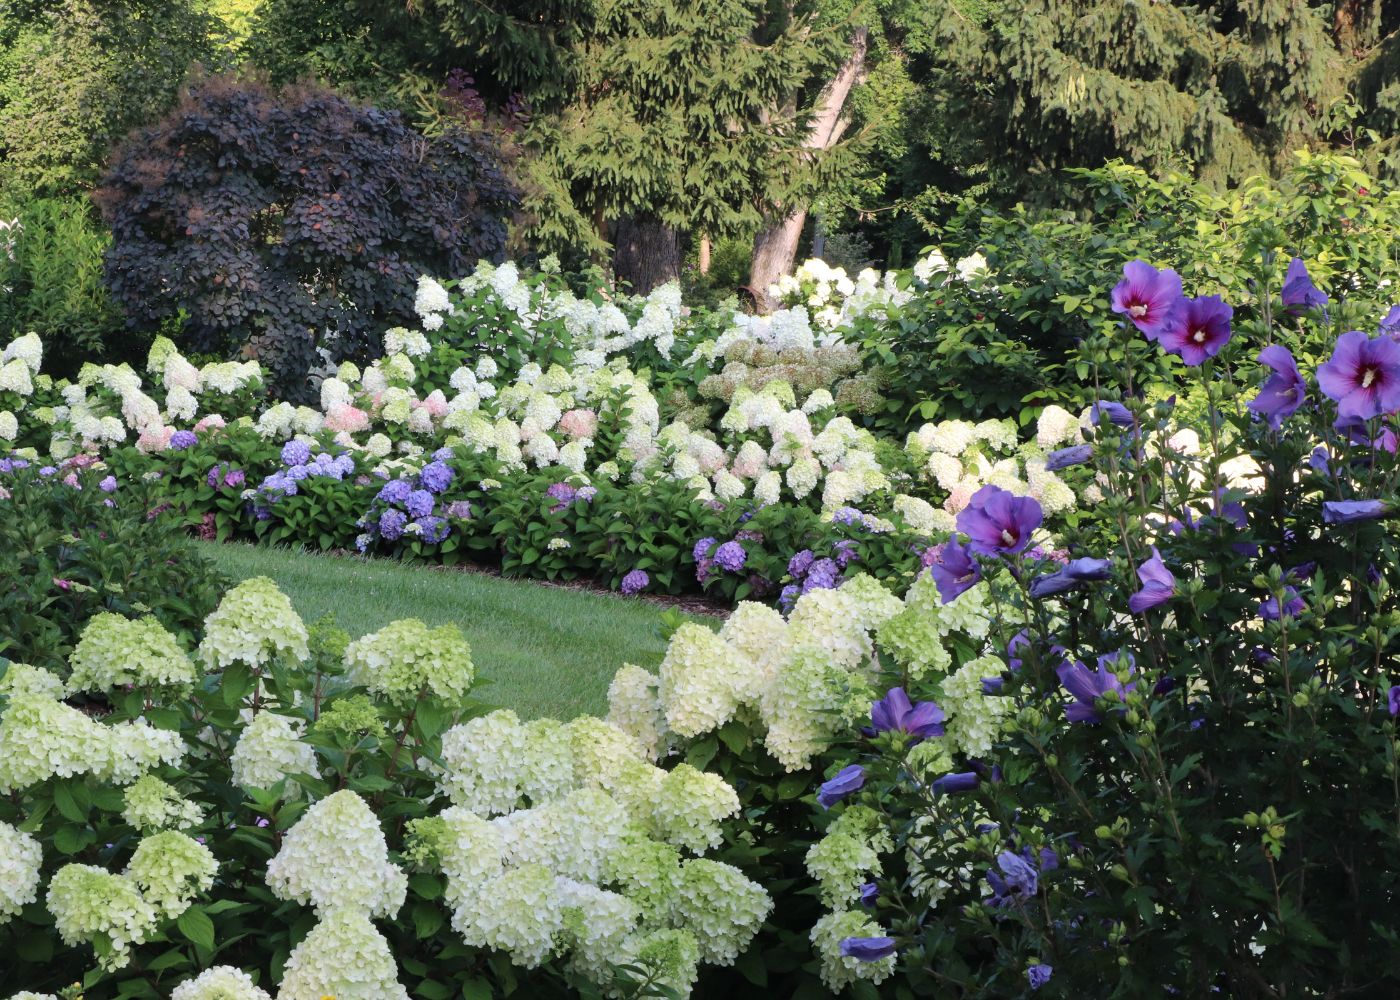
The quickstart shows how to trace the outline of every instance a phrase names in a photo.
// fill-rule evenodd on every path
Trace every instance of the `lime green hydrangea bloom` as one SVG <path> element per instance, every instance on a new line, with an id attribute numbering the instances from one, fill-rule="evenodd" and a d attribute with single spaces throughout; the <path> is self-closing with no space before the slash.
<path id="1" fill-rule="evenodd" d="M 119 687 L 190 689 L 197 680 L 194 665 L 175 637 L 153 616 L 130 619 L 107 611 L 93 617 L 84 628 L 78 643 L 69 658 L 71 673 L 67 684 L 69 692 L 90 691 L 106 691 Z"/>
<path id="2" fill-rule="evenodd" d="M 419 619 L 407 619 L 392 623 L 380 630 L 350 643 L 345 652 L 344 660 L 351 682 L 365 687 L 401 708 L 408 708 L 426 693 L 452 709 L 460 707 L 474 678 L 470 647 L 455 625 L 449 624 L 431 630 Z"/>

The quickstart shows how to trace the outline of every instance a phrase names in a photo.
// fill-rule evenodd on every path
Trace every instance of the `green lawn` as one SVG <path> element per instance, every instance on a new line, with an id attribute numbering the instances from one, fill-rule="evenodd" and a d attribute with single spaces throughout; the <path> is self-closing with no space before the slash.
<path id="1" fill-rule="evenodd" d="M 273 578 L 308 623 L 330 612 L 353 638 L 376 630 L 394 620 L 415 616 L 432 625 L 457 623 L 470 643 L 479 683 L 479 698 L 515 710 L 524 718 L 605 714 L 607 686 L 616 670 L 627 662 L 651 668 L 659 664 L 666 647 L 656 630 L 663 608 L 648 602 L 390 561 L 334 556 L 240 544 L 201 543 L 200 547 L 211 560 L 236 581 L 262 575 Z"/>

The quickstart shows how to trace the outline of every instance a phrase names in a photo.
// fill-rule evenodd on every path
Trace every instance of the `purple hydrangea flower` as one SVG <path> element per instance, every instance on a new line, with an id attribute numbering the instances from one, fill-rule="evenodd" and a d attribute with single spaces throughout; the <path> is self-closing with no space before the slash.
<path id="1" fill-rule="evenodd" d="M 290 440 L 283 447 L 281 453 L 282 463 L 286 466 L 294 466 L 303 465 L 309 462 L 311 457 L 311 450 L 307 443 L 297 440 Z"/>
<path id="2" fill-rule="evenodd" d="M 1338 414 L 1343 417 L 1357 417 L 1364 420 L 1400 410 L 1400 344 L 1386 337 L 1370 338 L 1360 331 L 1348 331 L 1338 338 L 1331 358 L 1317 369 L 1318 383 L 1324 394 L 1338 403 Z"/>
<path id="3" fill-rule="evenodd" d="M 437 544 L 441 542 L 449 535 L 451 530 L 450 526 L 444 517 L 428 515 L 421 516 L 413 523 L 414 533 L 421 540 L 430 544 Z"/>
<path id="4" fill-rule="evenodd" d="M 463 500 L 458 500 L 447 504 L 445 511 L 448 516 L 454 518 L 462 520 L 466 520 L 472 518 L 472 508 L 470 502 Z"/>
<path id="5" fill-rule="evenodd" d="M 1295 315 L 1307 309 L 1321 308 L 1329 302 L 1328 296 L 1317 288 L 1311 280 L 1304 261 L 1295 256 L 1290 262 L 1286 272 L 1281 294 L 1282 303 L 1287 311 Z"/>
<path id="6" fill-rule="evenodd" d="M 1124 265 L 1123 278 L 1111 293 L 1112 311 L 1126 317 L 1150 340 L 1156 340 L 1182 301 L 1182 281 L 1174 270 L 1166 269 L 1159 271 L 1143 261 L 1135 260 Z"/>
<path id="7" fill-rule="evenodd" d="M 844 768 L 833 777 L 820 785 L 817 798 L 820 805 L 825 809 L 844 799 L 862 788 L 865 781 L 865 771 L 861 765 L 853 764 Z"/>
<path id="8" fill-rule="evenodd" d="M 839 945 L 840 955 L 864 962 L 878 961 L 895 953 L 897 949 L 894 938 L 883 936 L 879 937 L 849 937 L 842 940 Z"/>
<path id="9" fill-rule="evenodd" d="M 1135 680 L 1124 683 L 1118 679 L 1115 671 L 1120 657 L 1119 652 L 1099 656 L 1097 669 L 1092 671 L 1080 661 L 1062 663 L 1056 670 L 1062 684 L 1075 700 L 1065 706 L 1066 719 L 1072 723 L 1086 722 L 1096 724 L 1104 720 L 1095 702 L 1110 691 L 1116 694 L 1121 703 L 1136 686 Z M 1131 654 L 1127 654 L 1127 671 L 1130 676 L 1135 672 L 1135 665 Z M 1121 707 L 1115 711 L 1125 711 Z"/>
<path id="10" fill-rule="evenodd" d="M 649 584 L 649 576 L 644 570 L 634 569 L 626 574 L 621 581 L 621 593 L 629 596 L 637 594 L 645 590 Z"/>
<path id="11" fill-rule="evenodd" d="M 1273 373 L 1265 382 L 1256 397 L 1248 402 L 1248 408 L 1268 422 L 1269 426 L 1277 430 L 1284 420 L 1301 407 L 1305 400 L 1307 384 L 1290 352 L 1281 345 L 1272 345 L 1263 349 L 1258 356 L 1259 363 L 1271 369 Z"/>
<path id="12" fill-rule="evenodd" d="M 396 509 L 388 509 L 381 514 L 378 521 L 379 534 L 387 540 L 392 541 L 397 540 L 403 533 L 407 524 L 408 518 L 403 512 Z"/>
<path id="13" fill-rule="evenodd" d="M 838 540 L 833 546 L 834 558 L 837 565 L 843 570 L 851 563 L 859 560 L 859 550 L 858 543 L 851 539 Z"/>
<path id="14" fill-rule="evenodd" d="M 1032 990 L 1037 990 L 1050 981 L 1053 973 L 1053 967 L 1043 963 L 1039 963 L 1030 966 L 1027 970 L 1027 977 L 1029 985 Z"/>
<path id="15" fill-rule="evenodd" d="M 1186 365 L 1195 366 L 1216 355 L 1231 338 L 1231 321 L 1234 310 L 1218 296 L 1210 295 L 1183 300 L 1183 305 L 1161 329 L 1157 340 L 1163 349 L 1179 356 Z"/>
<path id="16" fill-rule="evenodd" d="M 985 485 L 974 494 L 969 504 L 957 517 L 958 530 L 969 537 L 971 550 L 984 555 L 1007 555 L 1021 552 L 1029 545 L 1034 531 L 1039 528 L 1043 520 L 1042 506 L 1032 497 L 1017 496 L 995 485 Z"/>
<path id="17" fill-rule="evenodd" d="M 940 547 L 936 561 L 931 564 L 930 571 L 939 593 L 942 605 L 950 603 L 981 580 L 980 568 L 969 547 L 951 538 Z"/>
<path id="18" fill-rule="evenodd" d="M 282 474 L 283 479 L 298 482 L 310 477 L 312 474 L 312 467 L 307 465 L 293 465 L 285 470 Z"/>
<path id="19" fill-rule="evenodd" d="M 1080 558 L 1072 560 L 1055 573 L 1040 576 L 1033 580 L 1029 588 L 1030 597 L 1039 599 L 1075 589 L 1087 583 L 1105 580 L 1111 575 L 1112 564 L 1109 560 L 1093 558 Z"/>
<path id="20" fill-rule="evenodd" d="M 932 791 L 941 794 L 951 794 L 974 790 L 979 786 L 981 779 L 976 771 L 950 773 L 942 776 L 934 780 L 931 784 Z"/>
<path id="21" fill-rule="evenodd" d="M 444 446 L 432 452 L 431 457 L 435 462 L 446 462 L 451 460 L 454 456 L 454 448 Z"/>
<path id="22" fill-rule="evenodd" d="M 224 476 L 224 485 L 228 488 L 240 488 L 244 486 L 246 482 L 246 475 L 243 469 L 233 469 Z"/>
<path id="23" fill-rule="evenodd" d="M 424 466 L 419 475 L 420 485 L 435 495 L 446 491 L 455 477 L 454 471 L 450 467 L 439 461 L 435 461 Z"/>
<path id="24" fill-rule="evenodd" d="M 693 548 L 693 557 L 697 563 L 707 558 L 717 543 L 717 539 L 712 537 L 705 537 L 696 542 Z"/>
<path id="25" fill-rule="evenodd" d="M 1143 588 L 1129 597 L 1129 610 L 1135 614 L 1140 614 L 1149 609 L 1161 605 L 1172 598 L 1176 591 L 1176 579 L 1163 562 L 1155 545 L 1151 550 L 1152 555 L 1136 569 Z"/>
<path id="26" fill-rule="evenodd" d="M 114 476 L 108 475 L 101 480 L 98 485 L 99 489 L 105 493 L 112 493 L 118 489 L 118 481 Z"/>
<path id="27" fill-rule="evenodd" d="M 810 549 L 803 549 L 796 553 L 790 558 L 787 570 L 789 575 L 799 581 L 806 573 L 816 558 L 814 554 Z"/>
<path id="28" fill-rule="evenodd" d="M 598 491 L 596 487 L 589 485 L 585 485 L 577 489 L 576 493 L 577 499 L 586 502 L 591 502 L 597 494 Z"/>
<path id="29" fill-rule="evenodd" d="M 404 500 L 404 505 L 409 514 L 416 518 L 426 517 L 432 513 L 436 501 L 432 493 L 426 490 L 412 490 Z"/>
<path id="30" fill-rule="evenodd" d="M 1295 617 L 1306 609 L 1306 603 L 1298 594 L 1294 587 L 1285 587 L 1284 601 L 1281 609 L 1279 599 L 1275 596 L 1271 596 L 1261 603 L 1258 614 L 1261 619 L 1268 621 L 1278 621 L 1282 616 Z"/>
<path id="31" fill-rule="evenodd" d="M 1359 500 L 1355 501 L 1325 501 L 1322 506 L 1324 524 L 1347 524 L 1383 518 L 1391 513 L 1391 504 L 1381 500 Z"/>
<path id="32" fill-rule="evenodd" d="M 405 501 L 412 491 L 412 485 L 407 480 L 395 479 L 385 484 L 378 492 L 377 499 L 387 503 L 401 503 Z"/>
<path id="33" fill-rule="evenodd" d="M 823 558 L 814 561 L 811 565 L 802 584 L 802 592 L 806 593 L 813 590 L 834 589 L 840 576 L 840 570 L 835 561 L 829 558 Z"/>
<path id="34" fill-rule="evenodd" d="M 1046 472 L 1054 472 L 1088 462 L 1092 456 L 1092 445 L 1082 444 L 1063 448 L 1050 452 L 1047 456 L 1045 466 Z"/>
<path id="35" fill-rule="evenodd" d="M 847 525 L 863 525 L 865 515 L 859 509 L 848 506 L 844 506 L 837 509 L 831 516 L 831 523 Z"/>
<path id="36" fill-rule="evenodd" d="M 783 587 L 781 591 L 778 599 L 781 609 L 785 612 L 790 611 L 801 592 L 801 588 L 796 584 L 788 584 Z"/>
<path id="37" fill-rule="evenodd" d="M 1006 849 L 997 855 L 997 865 L 1001 872 L 989 868 L 986 877 L 993 894 L 986 901 L 990 906 L 999 907 L 1014 903 L 1023 902 L 1035 896 L 1038 891 L 1038 870 L 1020 854 Z"/>
<path id="38" fill-rule="evenodd" d="M 741 543 L 731 540 L 719 546 L 714 555 L 714 562 L 722 569 L 728 572 L 738 572 L 745 564 L 747 554 Z"/>
<path id="39" fill-rule="evenodd" d="M 872 705 L 870 733 L 901 732 L 913 736 L 915 742 L 945 734 L 945 714 L 935 702 L 929 701 L 913 704 L 902 687 L 894 687 Z"/>
<path id="40" fill-rule="evenodd" d="M 198 444 L 198 437 L 193 431 L 185 430 L 178 430 L 173 433 L 170 438 L 168 447 L 172 450 L 185 450 Z"/>

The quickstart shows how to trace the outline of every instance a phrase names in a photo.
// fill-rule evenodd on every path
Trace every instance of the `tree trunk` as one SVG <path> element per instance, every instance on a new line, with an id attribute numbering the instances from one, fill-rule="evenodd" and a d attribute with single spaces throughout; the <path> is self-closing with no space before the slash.
<path id="1" fill-rule="evenodd" d="M 792 270 L 808 208 L 801 204 L 792 208 L 786 216 L 774 220 L 756 235 L 749 283 L 760 312 L 770 312 L 777 305 L 768 290 L 779 277 Z M 846 131 L 850 120 L 841 114 L 853 86 L 862 77 L 867 51 L 868 30 L 862 27 L 856 29 L 852 39 L 852 51 L 823 89 L 809 133 L 804 145 L 814 155 L 831 148 Z"/>
<path id="2" fill-rule="evenodd" d="M 680 246 L 677 232 L 652 215 L 636 215 L 617 219 L 613 229 L 614 259 L 614 275 L 619 284 L 626 283 L 631 294 L 644 295 L 660 285 L 680 277 Z"/>

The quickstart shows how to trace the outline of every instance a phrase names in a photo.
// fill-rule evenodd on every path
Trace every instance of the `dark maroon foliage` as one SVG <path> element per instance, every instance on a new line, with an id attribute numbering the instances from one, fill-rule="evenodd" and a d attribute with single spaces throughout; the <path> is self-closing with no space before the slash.
<path id="1" fill-rule="evenodd" d="M 97 197 L 115 238 L 106 258 L 106 282 L 134 328 L 149 332 L 177 318 L 192 350 L 255 355 L 270 369 L 274 391 L 297 398 L 309 391 L 305 376 L 323 350 L 330 360 L 363 360 L 376 354 L 385 328 L 415 324 L 412 308 L 418 275 L 458 276 L 479 258 L 500 259 L 517 195 L 494 140 L 484 131 L 453 130 L 428 138 L 408 126 L 398 113 L 357 104 L 326 88 L 303 86 L 276 91 L 260 83 L 216 77 L 195 88 L 163 121 L 133 134 L 118 152 Z"/>

